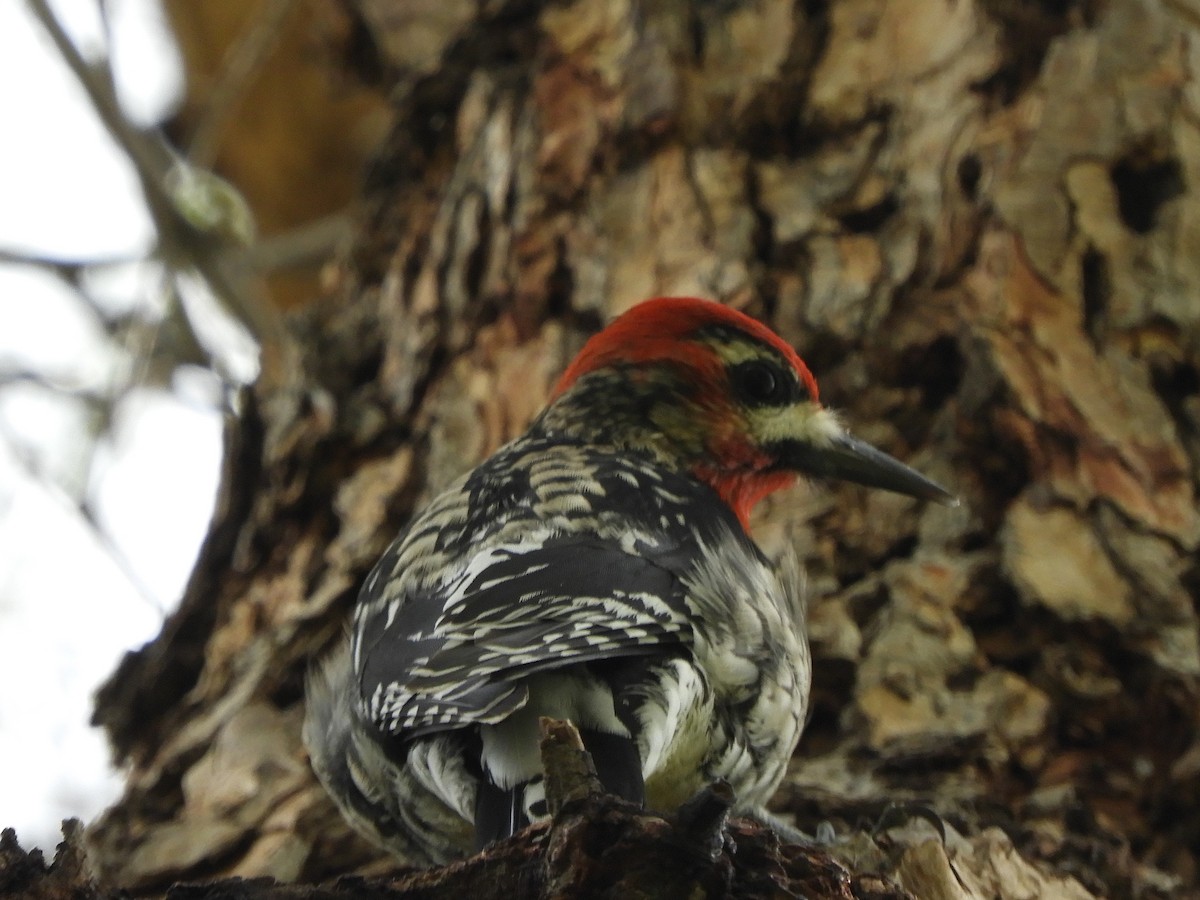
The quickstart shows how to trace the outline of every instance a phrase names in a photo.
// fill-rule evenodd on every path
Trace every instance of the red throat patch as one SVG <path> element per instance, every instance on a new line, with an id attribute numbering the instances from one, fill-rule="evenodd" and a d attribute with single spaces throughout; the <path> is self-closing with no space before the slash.
<path id="1" fill-rule="evenodd" d="M 708 466 L 698 466 L 693 471 L 694 476 L 711 487 L 734 512 L 743 528 L 749 534 L 750 517 L 757 504 L 771 494 L 794 484 L 798 477 L 795 473 L 787 471 L 773 471 L 767 472 L 748 470 L 727 471 Z"/>

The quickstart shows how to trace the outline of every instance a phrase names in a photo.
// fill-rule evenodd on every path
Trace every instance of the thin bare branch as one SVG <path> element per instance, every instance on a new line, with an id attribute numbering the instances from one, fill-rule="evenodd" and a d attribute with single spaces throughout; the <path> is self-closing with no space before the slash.
<path id="1" fill-rule="evenodd" d="M 221 237 L 198 229 L 180 211 L 168 183 L 170 172 L 187 163 L 180 160 L 158 131 L 134 128 L 124 116 L 106 67 L 94 66 L 84 59 L 45 0 L 26 0 L 30 10 L 50 36 L 63 59 L 83 87 L 106 128 L 134 165 L 159 236 L 160 253 L 169 264 L 183 269 L 191 268 L 204 278 L 230 314 L 243 324 L 257 340 L 280 339 L 282 334 L 274 310 L 252 285 L 248 269 L 230 264 L 231 248 Z"/>
<path id="2" fill-rule="evenodd" d="M 133 162 L 156 220 L 173 206 L 164 187 L 164 179 L 173 164 L 173 155 L 162 138 L 132 126 L 123 114 L 107 66 L 93 65 L 84 59 L 45 0 L 25 0 L 32 13 L 49 35 L 63 60 L 78 80 L 109 133 Z"/>
<path id="3" fill-rule="evenodd" d="M 236 109 L 240 98 L 256 72 L 267 58 L 280 33 L 284 20 L 295 5 L 294 0 L 268 0 L 255 19 L 226 54 L 217 79 L 210 92 L 208 102 L 199 119 L 188 148 L 188 159 L 196 165 L 207 169 L 213 164 L 224 125 Z"/>
<path id="4" fill-rule="evenodd" d="M 329 258 L 341 243 L 350 240 L 352 221 L 349 213 L 341 212 L 306 224 L 282 234 L 261 240 L 246 252 L 246 263 L 257 272 L 274 272 L 322 262 Z"/>
<path id="5" fill-rule="evenodd" d="M 15 385 L 30 385 L 54 394 L 67 397 L 82 403 L 94 412 L 104 412 L 114 403 L 114 397 L 107 393 L 90 389 L 78 383 L 72 383 L 73 379 L 68 376 L 55 375 L 35 371 L 22 367 L 0 365 L 0 390 Z"/>
<path id="6" fill-rule="evenodd" d="M 74 512 L 105 554 L 116 566 L 141 599 L 162 616 L 167 614 L 162 604 L 138 573 L 130 560 L 103 527 L 87 499 L 76 500 L 68 496 L 67 492 L 44 473 L 36 452 L 10 430 L 4 422 L 0 420 L 0 439 L 7 447 L 11 457 L 30 480 L 34 483 L 51 499 Z"/>
<path id="7" fill-rule="evenodd" d="M 115 257 L 108 259 L 74 260 L 59 258 L 34 252 L 0 247 L 0 264 L 5 264 L 31 267 L 46 270 L 73 284 L 87 271 L 123 265 L 138 261 L 128 257 Z"/>

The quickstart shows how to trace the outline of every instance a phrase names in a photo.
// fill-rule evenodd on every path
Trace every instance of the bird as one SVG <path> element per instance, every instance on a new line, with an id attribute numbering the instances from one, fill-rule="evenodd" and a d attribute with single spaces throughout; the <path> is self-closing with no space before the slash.
<path id="1" fill-rule="evenodd" d="M 851 434 L 819 400 L 817 382 L 794 348 L 760 321 L 721 303 L 690 297 L 662 297 L 634 305 L 587 341 L 553 388 L 548 404 L 523 433 L 456 481 L 416 515 L 380 558 L 361 588 L 347 637 L 308 677 L 304 738 L 314 770 L 351 826 L 405 863 L 436 866 L 469 854 L 548 816 L 537 741 L 540 716 L 570 720 L 577 728 L 605 789 L 631 802 L 667 812 L 721 779 L 733 789 L 734 811 L 773 821 L 766 809 L 804 728 L 811 677 L 802 577 L 793 552 L 773 565 L 750 536 L 750 513 L 762 499 L 802 478 L 839 479 L 942 503 L 956 502 L 945 488 Z"/>

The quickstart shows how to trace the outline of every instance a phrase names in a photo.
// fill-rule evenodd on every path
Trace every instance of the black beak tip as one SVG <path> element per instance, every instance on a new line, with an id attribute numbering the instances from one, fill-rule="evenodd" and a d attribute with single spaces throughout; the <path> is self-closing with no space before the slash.
<path id="1" fill-rule="evenodd" d="M 944 488 L 939 484 L 915 471 L 906 467 L 902 470 L 896 470 L 888 473 L 889 477 L 873 486 L 912 497 L 919 500 L 929 501 L 948 508 L 955 508 L 962 505 L 961 500 L 954 494 Z"/>
<path id="2" fill-rule="evenodd" d="M 962 506 L 962 502 L 959 497 L 943 489 L 939 489 L 939 493 L 931 498 L 935 502 L 948 508 L 956 508 Z"/>

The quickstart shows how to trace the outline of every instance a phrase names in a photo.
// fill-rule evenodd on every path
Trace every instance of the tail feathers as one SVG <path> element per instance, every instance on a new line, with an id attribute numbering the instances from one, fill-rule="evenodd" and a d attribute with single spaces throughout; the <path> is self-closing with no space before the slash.
<path id="1" fill-rule="evenodd" d="M 404 756 L 388 752 L 370 723 L 362 720 L 351 701 L 355 691 L 348 641 L 310 672 L 307 685 L 307 713 L 302 734 L 315 772 L 347 820 L 362 835 L 403 860 L 418 865 L 437 865 L 462 856 L 471 843 L 470 825 L 464 819 L 470 804 L 455 803 L 455 792 L 447 787 L 472 785 L 462 763 L 463 753 L 453 734 L 429 739 Z M 440 790 L 431 789 L 431 778 Z"/>
<path id="2" fill-rule="evenodd" d="M 628 736 L 583 729 L 580 733 L 586 750 L 591 754 L 600 782 L 608 792 L 640 806 L 646 801 L 641 759 L 634 740 Z"/>
<path id="3" fill-rule="evenodd" d="M 481 781 L 477 793 L 475 812 L 475 848 L 479 850 L 494 842 L 514 834 L 530 822 L 525 806 L 524 796 L 530 783 L 525 782 L 508 789 L 502 789 L 486 781 Z"/>
<path id="4" fill-rule="evenodd" d="M 475 808 L 475 833 L 477 850 L 518 832 L 532 821 L 540 820 L 548 815 L 544 795 L 543 777 L 539 776 L 509 788 L 502 788 L 485 780 L 480 781 Z M 580 733 L 585 748 L 591 755 L 601 784 L 610 792 L 630 802 L 643 805 L 645 795 L 640 756 L 631 737 L 581 728 Z"/>

